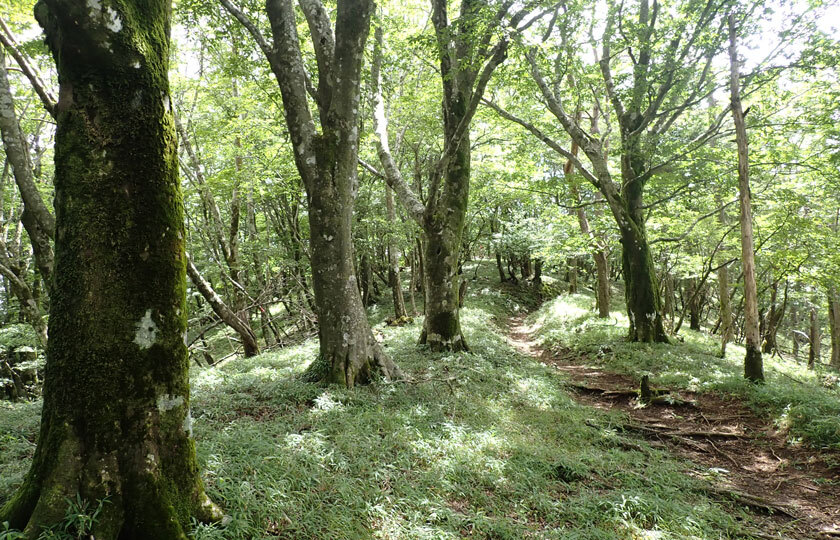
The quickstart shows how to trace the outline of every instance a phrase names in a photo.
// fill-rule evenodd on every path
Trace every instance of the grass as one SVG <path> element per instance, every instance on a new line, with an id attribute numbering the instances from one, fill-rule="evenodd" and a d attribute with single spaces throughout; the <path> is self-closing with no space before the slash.
<path id="1" fill-rule="evenodd" d="M 565 294 L 545 304 L 528 319 L 540 328 L 538 333 L 541 343 L 547 347 L 567 347 L 586 353 L 613 371 L 638 377 L 649 373 L 651 382 L 663 387 L 732 395 L 742 399 L 757 413 L 769 416 L 778 428 L 786 430 L 791 443 L 801 442 L 817 448 L 840 448 L 840 395 L 836 378 L 825 365 L 812 370 L 788 357 L 764 355 L 766 383 L 762 385 L 747 383 L 743 377 L 744 348 L 735 344 L 729 344 L 725 358 L 718 358 L 719 340 L 705 333 L 684 329 L 679 334 L 684 341 L 671 344 L 636 344 L 625 341 L 628 323 L 625 313 L 617 308 L 610 312 L 610 319 L 598 319 L 592 308 L 595 298 L 586 294 Z"/>
<path id="2" fill-rule="evenodd" d="M 447 539 L 451 538 L 664 539 L 702 539 L 747 538 L 749 514 L 708 498 L 705 481 L 689 473 L 692 467 L 622 432 L 623 417 L 578 405 L 568 396 L 562 376 L 532 358 L 522 356 L 508 345 L 498 324 L 532 301 L 528 295 L 514 296 L 494 286 L 489 269 L 472 284 L 462 321 L 472 353 L 432 354 L 416 346 L 419 324 L 400 328 L 377 327 L 389 352 L 415 381 L 411 383 L 379 383 L 350 390 L 304 383 L 296 378 L 317 353 L 314 341 L 192 373 L 192 410 L 198 454 L 209 494 L 231 518 L 225 528 L 195 524 L 196 539 L 320 538 Z M 8 498 L 26 470 L 37 428 L 38 404 L 5 404 L 0 423 L 0 473 L 0 502 Z"/>

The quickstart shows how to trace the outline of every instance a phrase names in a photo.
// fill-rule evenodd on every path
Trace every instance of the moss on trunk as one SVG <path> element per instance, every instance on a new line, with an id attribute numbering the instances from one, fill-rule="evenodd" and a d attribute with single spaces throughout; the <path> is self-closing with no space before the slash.
<path id="1" fill-rule="evenodd" d="M 41 431 L 32 467 L 20 491 L 0 513 L 0 517 L 35 538 L 40 529 L 64 518 L 66 499 L 77 494 L 88 500 L 107 498 L 94 533 L 97 539 L 185 538 L 192 516 L 205 521 L 221 517 L 204 493 L 196 462 L 189 407 L 188 362 L 184 339 L 186 326 L 184 230 L 175 137 L 169 99 L 168 72 L 170 1 L 106 1 L 94 8 L 67 0 L 43 0 L 35 10 L 58 66 L 60 85 L 56 147 L 56 255 Z"/>

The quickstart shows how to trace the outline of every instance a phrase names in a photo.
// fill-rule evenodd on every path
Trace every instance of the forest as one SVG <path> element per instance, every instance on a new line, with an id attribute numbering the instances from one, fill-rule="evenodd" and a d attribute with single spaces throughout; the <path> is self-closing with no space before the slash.
<path id="1" fill-rule="evenodd" d="M 840 531 L 840 1 L 814 0 L 4 0 L 0 16 L 0 540 L 355 539 L 832 539 Z"/>

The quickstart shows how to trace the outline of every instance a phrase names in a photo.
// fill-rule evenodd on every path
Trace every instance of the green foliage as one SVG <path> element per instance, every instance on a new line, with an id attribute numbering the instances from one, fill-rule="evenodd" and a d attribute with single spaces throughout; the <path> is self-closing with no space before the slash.
<path id="1" fill-rule="evenodd" d="M 59 523 L 53 525 L 41 531 L 36 540 L 85 540 L 93 538 L 92 534 L 99 515 L 104 505 L 109 503 L 107 498 L 97 501 L 95 509 L 90 502 L 83 499 L 78 493 L 75 499 L 66 499 L 67 506 L 64 519 Z M 0 540 L 20 540 L 28 537 L 21 532 L 10 529 L 8 522 L 4 522 L 0 531 Z"/>
<path id="2" fill-rule="evenodd" d="M 11 324 L 0 327 L 0 349 L 12 349 L 20 347 L 33 347 L 37 346 L 38 342 L 36 334 L 31 325 L 25 324 Z"/>

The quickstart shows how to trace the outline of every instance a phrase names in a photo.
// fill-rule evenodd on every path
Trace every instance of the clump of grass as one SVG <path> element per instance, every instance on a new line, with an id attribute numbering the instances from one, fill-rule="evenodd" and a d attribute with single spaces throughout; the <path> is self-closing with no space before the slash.
<path id="1" fill-rule="evenodd" d="M 743 379 L 744 349 L 736 344 L 729 344 L 725 358 L 718 358 L 719 343 L 716 338 L 705 333 L 684 329 L 679 332 L 684 341 L 671 344 L 639 344 L 626 342 L 627 318 L 623 311 L 613 310 L 608 319 L 598 319 L 592 308 L 594 301 L 590 294 L 560 295 L 545 304 L 531 316 L 530 322 L 539 326 L 538 336 L 544 346 L 571 348 L 588 354 L 614 371 L 638 377 L 648 373 L 662 386 L 703 392 L 710 391 L 737 396 L 760 414 L 769 414 L 778 427 L 786 429 L 792 441 L 800 440 L 814 447 L 840 448 L 840 395 L 836 387 L 823 386 L 824 367 L 811 371 L 804 365 L 784 357 L 764 355 L 766 383 L 762 385 L 751 384 Z"/>

